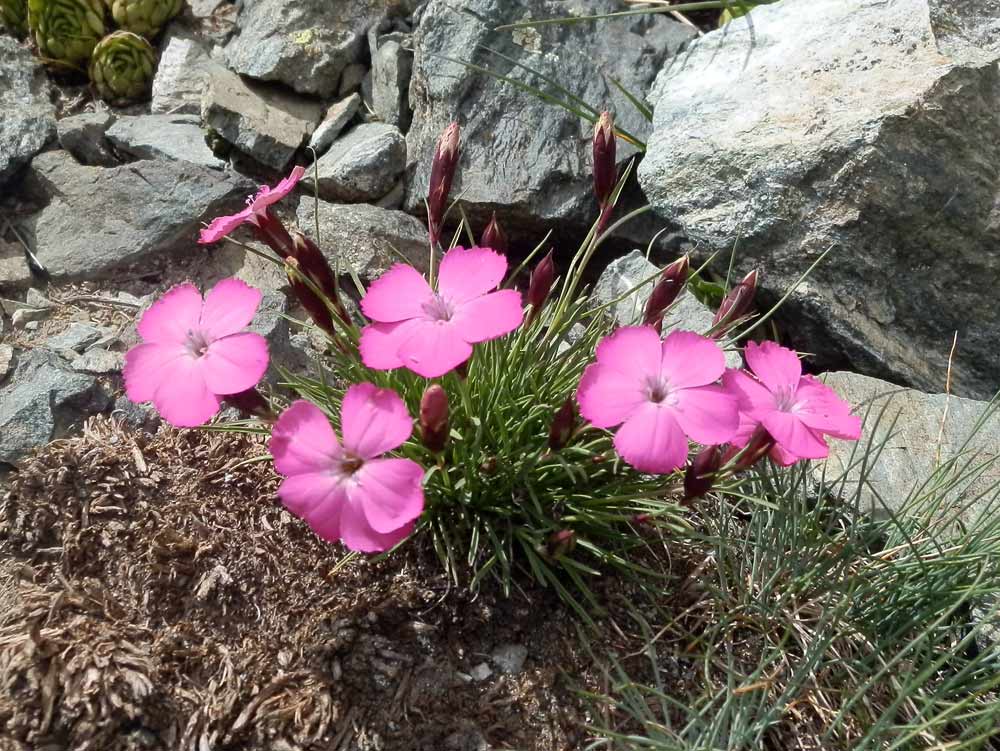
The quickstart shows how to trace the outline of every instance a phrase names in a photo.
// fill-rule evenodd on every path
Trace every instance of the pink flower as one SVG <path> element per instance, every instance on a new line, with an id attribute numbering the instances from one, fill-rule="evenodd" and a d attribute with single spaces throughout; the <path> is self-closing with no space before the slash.
<path id="1" fill-rule="evenodd" d="M 234 277 L 220 281 L 203 299 L 193 284 L 183 284 L 170 289 L 144 313 L 138 325 L 138 332 L 144 341 L 127 352 L 123 373 L 128 397 L 134 402 L 152 401 L 163 418 L 171 424 L 182 428 L 202 425 L 219 411 L 222 396 L 239 393 L 255 387 L 265 373 L 268 362 L 267 341 L 259 334 L 241 331 L 252 319 L 263 295 Z"/>
<path id="2" fill-rule="evenodd" d="M 802 374 L 801 363 L 795 352 L 769 341 L 759 345 L 752 342 L 745 347 L 746 361 L 753 375 L 741 370 L 729 369 L 722 378 L 726 389 L 738 399 L 741 416 L 741 429 L 733 445 L 744 445 L 757 425 L 762 425 L 776 442 L 770 456 L 778 463 L 787 466 L 801 459 L 823 459 L 830 453 L 824 435 L 856 441 L 861 435 L 861 419 L 850 413 L 850 406 L 831 389 L 812 376 Z"/>
<path id="3" fill-rule="evenodd" d="M 405 367 L 426 378 L 441 376 L 467 360 L 472 354 L 472 344 L 498 338 L 518 327 L 524 318 L 520 294 L 513 290 L 493 291 L 503 279 L 507 269 L 507 261 L 503 256 L 487 248 L 474 247 L 467 249 L 457 247 L 448 251 L 441 260 L 437 293 L 432 289 L 422 275 L 409 265 L 397 264 L 370 286 L 361 302 L 362 312 L 375 323 L 364 328 L 360 342 L 360 351 L 365 365 L 376 370 L 387 370 Z"/>
<path id="4" fill-rule="evenodd" d="M 210 244 L 218 241 L 246 222 L 257 224 L 265 217 L 269 206 L 280 200 L 293 190 L 295 186 L 304 175 L 305 169 L 301 166 L 295 166 L 289 176 L 283 179 L 273 188 L 262 186 L 256 195 L 247 199 L 247 207 L 236 214 L 218 217 L 211 222 L 209 226 L 201 230 L 198 243 L 203 244 Z"/>
<path id="5" fill-rule="evenodd" d="M 685 464 L 688 453 L 688 439 L 706 444 L 726 443 L 736 431 L 738 420 L 736 400 L 715 383 L 725 370 L 725 355 L 715 342 L 692 332 L 674 331 L 662 342 L 654 328 L 646 326 L 621 328 L 598 344 L 595 363 L 586 368 L 577 393 L 581 414 L 595 426 L 608 429 L 622 423 L 613 442 L 618 452 L 630 465 L 645 473 L 669 473 Z"/>
<path id="6" fill-rule="evenodd" d="M 286 476 L 277 493 L 289 511 L 305 520 L 319 537 L 330 541 L 341 540 L 352 550 L 371 552 L 387 550 L 409 535 L 424 506 L 422 485 L 423 469 L 413 460 L 398 458 L 379 458 L 381 454 L 399 447 L 412 434 L 412 421 L 401 398 L 393 391 L 365 383 L 351 386 L 344 397 L 341 412 L 343 443 L 339 442 L 325 414 L 309 401 L 296 401 L 280 417 L 274 427 L 269 445 L 278 472 Z"/>

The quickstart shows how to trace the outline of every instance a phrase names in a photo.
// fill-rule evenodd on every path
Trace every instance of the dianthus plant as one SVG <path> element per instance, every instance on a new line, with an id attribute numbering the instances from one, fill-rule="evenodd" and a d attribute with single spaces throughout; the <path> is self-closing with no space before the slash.
<path id="1" fill-rule="evenodd" d="M 247 225 L 284 267 L 293 291 L 326 343 L 308 377 L 285 371 L 282 387 L 266 395 L 258 386 L 269 363 L 264 339 L 246 331 L 261 295 L 238 280 L 223 280 L 203 297 L 190 283 L 170 290 L 144 314 L 138 328 L 144 342 L 128 352 L 124 374 L 130 398 L 154 403 L 168 423 L 188 427 L 205 424 L 228 402 L 253 415 L 255 429 L 268 434 L 282 503 L 323 539 L 366 554 L 391 550 L 415 537 L 429 539 L 454 580 L 476 585 L 492 575 L 507 589 L 520 571 L 577 602 L 570 590 L 588 594 L 587 578 L 609 569 L 643 572 L 637 550 L 654 534 L 684 531 L 686 507 L 721 481 L 767 456 L 780 465 L 827 456 L 827 437 L 857 439 L 861 423 L 826 385 L 802 372 L 797 354 L 772 342 L 746 345 L 747 370 L 728 368 L 721 341 L 733 342 L 732 330 L 749 319 L 758 275 L 754 271 L 728 293 L 709 332 L 663 331 L 664 315 L 685 289 L 690 263 L 683 257 L 643 283 L 653 285 L 640 325 L 615 328 L 607 309 L 588 298 L 583 278 L 589 261 L 607 233 L 625 176 L 616 179 L 613 123 L 605 114 L 594 129 L 594 185 L 600 213 L 589 234 L 560 276 L 551 252 L 535 264 L 544 241 L 515 269 L 506 256 L 507 240 L 494 216 L 477 243 L 443 243 L 448 194 L 459 156 L 459 130 L 454 124 L 444 132 L 435 151 L 427 203 L 430 252 L 427 273 L 399 262 L 365 289 L 353 274 L 359 311 L 342 288 L 335 248 L 327 255 L 308 237 L 283 225 L 270 208 L 293 190 L 305 171 L 298 167 L 275 188 L 262 188 L 241 213 L 218 218 L 202 231 L 201 242 L 210 244 Z M 463 219 L 454 238 L 473 233 Z"/>

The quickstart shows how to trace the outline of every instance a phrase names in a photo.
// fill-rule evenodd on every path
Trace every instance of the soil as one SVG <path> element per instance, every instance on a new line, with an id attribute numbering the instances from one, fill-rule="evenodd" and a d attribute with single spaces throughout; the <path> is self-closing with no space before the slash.
<path id="1" fill-rule="evenodd" d="M 240 460 L 267 456 L 262 440 L 253 435 L 162 428 L 154 435 L 127 430 L 111 417 L 90 419 L 81 436 L 51 443 L 8 478 L 0 509 L 0 751 L 183 749 L 193 751 L 240 749 L 390 751 L 396 749 L 568 749 L 586 746 L 589 707 L 578 692 L 602 690 L 602 678 L 578 636 L 579 620 L 548 591 L 526 587 L 507 598 L 485 588 L 476 596 L 446 580 L 435 557 L 415 543 L 382 560 L 347 556 L 342 548 L 322 542 L 280 506 L 269 461 L 235 467 Z M 636 645 L 608 618 L 601 649 L 632 651 Z M 503 658 L 527 650 L 521 668 Z"/>

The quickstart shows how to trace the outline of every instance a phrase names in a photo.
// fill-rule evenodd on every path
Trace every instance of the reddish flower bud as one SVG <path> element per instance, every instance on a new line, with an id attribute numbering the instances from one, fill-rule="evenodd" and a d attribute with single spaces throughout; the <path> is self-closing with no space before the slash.
<path id="1" fill-rule="evenodd" d="M 741 449 L 732 446 L 723 457 L 725 465 L 736 459 L 736 463 L 731 468 L 733 472 L 745 471 L 758 462 L 774 448 L 775 442 L 773 438 L 764 427 L 759 425 L 754 431 L 745 447 Z"/>
<path id="2" fill-rule="evenodd" d="M 568 553 L 575 547 L 576 539 L 574 530 L 565 529 L 552 533 L 546 541 L 545 552 L 551 559 L 556 559 Z"/>
<path id="3" fill-rule="evenodd" d="M 496 214 L 494 211 L 492 217 L 482 233 L 479 244 L 480 247 L 490 248 L 502 254 L 506 254 L 508 250 L 508 240 L 497 220 Z"/>
<path id="4" fill-rule="evenodd" d="M 594 191 L 598 202 L 602 209 L 608 205 L 615 187 L 617 175 L 616 142 L 613 120 L 610 112 L 604 111 L 600 116 L 595 125 L 593 141 L 593 173 Z"/>
<path id="5" fill-rule="evenodd" d="M 576 421 L 576 410 L 573 398 L 569 397 L 556 412 L 550 427 L 548 443 L 550 450 L 558 451 L 567 445 L 574 429 Z"/>
<path id="6" fill-rule="evenodd" d="M 316 294 L 310 285 L 304 281 L 305 274 L 298 259 L 292 255 L 285 259 L 287 277 L 293 293 L 315 324 L 333 338 L 337 333 L 329 308 L 322 298 Z"/>
<path id="7" fill-rule="evenodd" d="M 256 219 L 250 223 L 253 231 L 258 240 L 266 244 L 283 259 L 291 255 L 293 242 L 287 230 L 279 219 L 273 215 L 268 208 L 263 216 L 257 215 Z"/>
<path id="8" fill-rule="evenodd" d="M 546 301 L 551 291 L 555 276 L 555 266 L 551 249 L 546 256 L 535 267 L 531 273 L 527 295 L 527 301 L 532 308 L 529 320 L 533 320 Z"/>
<path id="9" fill-rule="evenodd" d="M 316 244 L 302 233 L 294 229 L 291 234 L 292 246 L 292 257 L 296 260 L 299 271 L 313 283 L 322 293 L 344 323 L 349 324 L 350 318 L 339 297 L 335 275 L 325 256 Z"/>
<path id="10" fill-rule="evenodd" d="M 694 500 L 703 496 L 709 492 L 713 486 L 716 478 L 716 474 L 720 468 L 722 455 L 718 446 L 707 446 L 701 450 L 689 464 L 684 477 L 684 505 L 690 505 Z"/>
<path id="11" fill-rule="evenodd" d="M 243 392 L 225 396 L 224 401 L 245 413 L 257 417 L 266 422 L 274 422 L 278 417 L 271 407 L 269 402 L 265 398 L 257 389 L 253 388 Z"/>
<path id="12" fill-rule="evenodd" d="M 432 384 L 424 391 L 420 404 L 420 423 L 421 437 L 424 444 L 431 452 L 438 453 L 443 449 L 447 440 L 449 427 L 449 404 L 447 394 L 439 384 Z"/>
<path id="13" fill-rule="evenodd" d="M 427 201 L 428 223 L 432 241 L 436 245 L 439 240 L 441 227 L 454 175 L 460 155 L 460 128 L 457 122 L 452 122 L 439 137 L 433 158 L 429 182 Z"/>
<path id="14" fill-rule="evenodd" d="M 713 336 L 717 338 L 723 334 L 737 321 L 746 315 L 752 307 L 756 293 L 758 282 L 758 271 L 755 269 L 748 274 L 727 294 L 715 315 L 713 323 L 714 330 Z"/>
<path id="15" fill-rule="evenodd" d="M 644 315 L 644 325 L 650 325 L 660 332 L 665 311 L 676 299 L 683 289 L 686 282 L 689 268 L 689 259 L 686 255 L 665 267 L 647 302 Z"/>

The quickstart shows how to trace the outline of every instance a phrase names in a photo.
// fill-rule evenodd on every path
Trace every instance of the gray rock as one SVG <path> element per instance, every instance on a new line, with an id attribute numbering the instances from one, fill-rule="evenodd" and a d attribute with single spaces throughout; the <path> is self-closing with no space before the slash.
<path id="1" fill-rule="evenodd" d="M 867 418 L 861 440 L 856 443 L 830 440 L 831 451 L 828 460 L 812 464 L 817 479 L 824 471 L 828 483 L 846 473 L 846 481 L 843 486 L 838 483 L 829 489 L 850 498 L 858 494 L 861 507 L 879 512 L 903 510 L 909 496 L 931 477 L 934 470 L 965 451 L 977 456 L 977 463 L 1000 456 L 1000 414 L 994 409 L 971 441 L 976 424 L 987 414 L 989 403 L 941 394 L 927 394 L 861 375 L 844 372 L 828 373 L 823 379 L 844 399 L 855 406 L 855 413 Z M 954 511 L 1000 482 L 1000 461 L 996 461 L 971 482 L 959 482 L 947 500 L 955 504 Z M 866 485 L 858 489 L 861 459 L 870 448 L 877 453 L 877 459 L 869 462 Z M 995 493 L 994 489 L 960 516 L 967 522 Z M 959 498 L 958 487 L 965 490 L 963 499 Z M 885 412 L 881 420 L 877 419 L 884 407 Z"/>
<path id="2" fill-rule="evenodd" d="M 223 169 L 226 163 L 217 158 L 207 144 L 198 116 L 185 114 L 171 115 L 123 116 L 107 130 L 107 137 L 118 150 L 140 159 L 153 159 L 162 158 L 187 162 L 215 169 Z"/>
<path id="3" fill-rule="evenodd" d="M 75 371 L 99 375 L 110 375 L 121 371 L 124 364 L 124 353 L 102 349 L 91 349 L 72 359 L 71 366 Z"/>
<path id="4" fill-rule="evenodd" d="M 389 210 L 366 204 L 334 204 L 319 200 L 318 205 L 320 236 L 317 242 L 331 263 L 335 265 L 339 254 L 341 273 L 345 273 L 349 264 L 364 281 L 376 278 L 394 263 L 404 260 L 421 270 L 426 270 L 428 258 L 427 232 L 425 226 L 414 217 L 400 211 Z M 302 231 L 315 239 L 316 201 L 305 196 L 300 202 L 297 215 L 298 224 Z"/>
<path id="5" fill-rule="evenodd" d="M 943 388 L 954 332 L 960 336 L 952 377 L 956 394 L 990 397 L 1000 382 L 1000 348 L 996 348 L 1000 309 L 984 291 L 1000 284 L 1000 226 L 994 212 L 1000 196 L 1000 141 L 997 3 L 933 0 L 786 0 L 753 10 L 753 29 L 743 20 L 701 38 L 661 72 L 649 99 L 655 106 L 654 132 L 639 171 L 640 184 L 659 214 L 679 223 L 704 251 L 737 249 L 738 271 L 761 265 L 763 300 L 775 301 L 830 247 L 833 251 L 791 298 L 782 314 L 795 346 L 817 354 L 816 364 L 821 370 L 849 363 L 852 369 L 928 389 Z"/>
<path id="6" fill-rule="evenodd" d="M 34 308 L 50 308 L 53 306 L 52 301 L 36 288 L 32 287 L 27 290 L 25 298 L 25 305 Z"/>
<path id="7" fill-rule="evenodd" d="M 37 322 L 45 319 L 48 315 L 48 311 L 44 309 L 26 308 L 16 309 L 11 316 L 13 329 L 28 329 L 30 323 Z"/>
<path id="8" fill-rule="evenodd" d="M 283 292 L 266 291 L 256 314 L 248 330 L 264 336 L 268 343 L 270 359 L 268 370 L 264 377 L 266 381 L 275 385 L 283 380 L 278 368 L 293 372 L 300 371 L 306 366 L 307 361 L 299 347 L 291 341 L 290 323 L 284 316 L 289 313 L 289 300 Z"/>
<path id="9" fill-rule="evenodd" d="M 324 153 L 339 135 L 343 129 L 357 113 L 361 103 L 361 97 L 356 94 L 352 94 L 330 106 L 323 120 L 313 133 L 308 145 L 319 154 Z"/>
<path id="10" fill-rule="evenodd" d="M 100 340 L 102 333 L 98 328 L 86 323 L 77 321 L 71 323 L 64 329 L 46 340 L 45 345 L 48 349 L 58 352 L 62 350 L 68 350 L 76 352 L 81 352 L 92 344 Z"/>
<path id="11" fill-rule="evenodd" d="M 255 186 L 243 177 L 187 163 L 158 160 L 141 161 L 114 168 L 98 168 L 78 165 L 66 152 L 50 152 L 36 156 L 24 182 L 26 191 L 49 203 L 40 211 L 17 221 L 26 241 L 54 279 L 95 277 L 112 268 L 140 260 L 151 254 L 160 254 L 180 246 L 190 246 L 202 221 L 240 206 Z"/>
<path id="12" fill-rule="evenodd" d="M 528 654 L 528 650 L 524 645 L 508 644 L 503 644 L 494 649 L 491 655 L 493 662 L 501 673 L 513 675 L 520 673 L 522 670 Z"/>
<path id="13" fill-rule="evenodd" d="M 461 120 L 463 152 L 451 195 L 462 195 L 465 210 L 472 220 L 486 222 L 495 207 L 504 205 L 509 225 L 536 229 L 555 220 L 589 224 L 596 212 L 591 183 L 592 126 L 580 118 L 488 76 L 471 71 L 465 65 L 447 60 L 442 56 L 489 68 L 526 84 L 544 86 L 535 75 L 485 51 L 489 47 L 558 81 L 587 102 L 615 111 L 618 125 L 642 140 L 651 130 L 647 121 L 599 70 L 616 79 L 629 91 L 644 93 L 661 64 L 693 34 L 691 29 L 662 15 L 611 19 L 595 23 L 562 24 L 493 32 L 497 25 L 535 18 L 562 17 L 577 11 L 596 14 L 622 9 L 618 0 L 597 0 L 568 9 L 566 3 L 555 0 L 468 0 L 459 10 L 451 0 L 431 0 L 426 6 L 414 37 L 415 59 L 409 95 L 414 121 L 407 135 L 409 180 L 405 207 L 410 212 L 423 213 L 435 142 L 451 120 Z M 620 142 L 619 153 L 622 163 L 636 151 Z"/>
<path id="14" fill-rule="evenodd" d="M 33 279 L 22 247 L 16 243 L 9 243 L 0 238 L 0 287 L 19 287 L 29 283 Z"/>
<path id="15" fill-rule="evenodd" d="M 13 363 L 14 351 L 12 345 L 0 344 L 0 384 L 4 381 L 11 371 Z"/>
<path id="16" fill-rule="evenodd" d="M 401 179 L 393 187 L 389 192 L 375 202 L 376 205 L 382 208 L 393 209 L 401 208 L 405 197 L 405 182 Z"/>
<path id="17" fill-rule="evenodd" d="M 369 70 L 362 63 L 352 63 L 344 68 L 342 73 L 338 91 L 338 95 L 342 98 L 352 93 L 358 92 Z"/>
<path id="18" fill-rule="evenodd" d="M 8 36 L 0 36 L 0 111 L 3 115 L 0 119 L 0 186 L 46 145 L 56 137 L 55 107 L 50 100 L 50 87 L 43 68 L 32 55 L 29 49 Z"/>
<path id="19" fill-rule="evenodd" d="M 116 117 L 113 113 L 105 110 L 92 113 L 83 113 L 62 118 L 57 123 L 57 133 L 60 146 L 68 151 L 82 164 L 96 166 L 115 166 L 120 163 L 112 151 L 105 135 L 108 129 L 114 124 Z"/>
<path id="20" fill-rule="evenodd" d="M 326 200 L 360 202 L 377 200 L 391 191 L 406 165 L 406 142 L 401 132 L 394 126 L 381 123 L 371 123 L 357 126 L 335 142 L 327 152 L 318 161 L 319 195 Z M 312 185 L 311 171 L 307 171 L 303 183 Z"/>
<path id="21" fill-rule="evenodd" d="M 202 98 L 207 87 L 212 70 L 220 67 L 196 40 L 187 35 L 168 32 L 162 50 L 152 86 L 151 112 L 158 114 L 200 114 Z"/>
<path id="22" fill-rule="evenodd" d="M 122 394 L 114 402 L 112 414 L 127 426 L 154 434 L 161 423 L 161 419 L 152 404 L 139 404 L 132 401 Z"/>
<path id="23" fill-rule="evenodd" d="M 220 68 L 212 70 L 202 106 L 202 120 L 238 149 L 263 164 L 277 170 L 284 170 L 296 151 L 306 140 L 320 121 L 322 110 L 319 104 L 280 90 L 247 82 L 232 72 Z"/>
<path id="24" fill-rule="evenodd" d="M 487 663 L 483 662 L 475 666 L 471 669 L 469 674 L 472 680 L 479 682 L 486 680 L 492 675 L 492 671 Z"/>
<path id="25" fill-rule="evenodd" d="M 88 415 L 105 410 L 111 400 L 93 377 L 75 372 L 62 364 L 58 356 L 41 348 L 20 352 L 14 373 L 0 390 L 0 462 L 15 464 L 31 449 L 63 435 Z"/>
<path id="26" fill-rule="evenodd" d="M 237 20 L 238 34 L 225 49 L 229 67 L 241 74 L 265 81 L 279 81 L 302 93 L 315 94 L 327 99 L 337 91 L 341 73 L 347 64 L 359 62 L 367 29 L 378 21 L 394 3 L 381 0 L 258 0 L 252 3 L 245 3 Z"/>
<path id="27" fill-rule="evenodd" d="M 413 52 L 408 48 L 412 42 L 408 36 L 402 35 L 400 40 L 386 39 L 380 42 L 378 48 L 372 51 L 372 105 L 375 113 L 381 121 L 395 126 L 405 131 L 409 128 L 411 116 L 408 92 L 413 66 Z"/>

